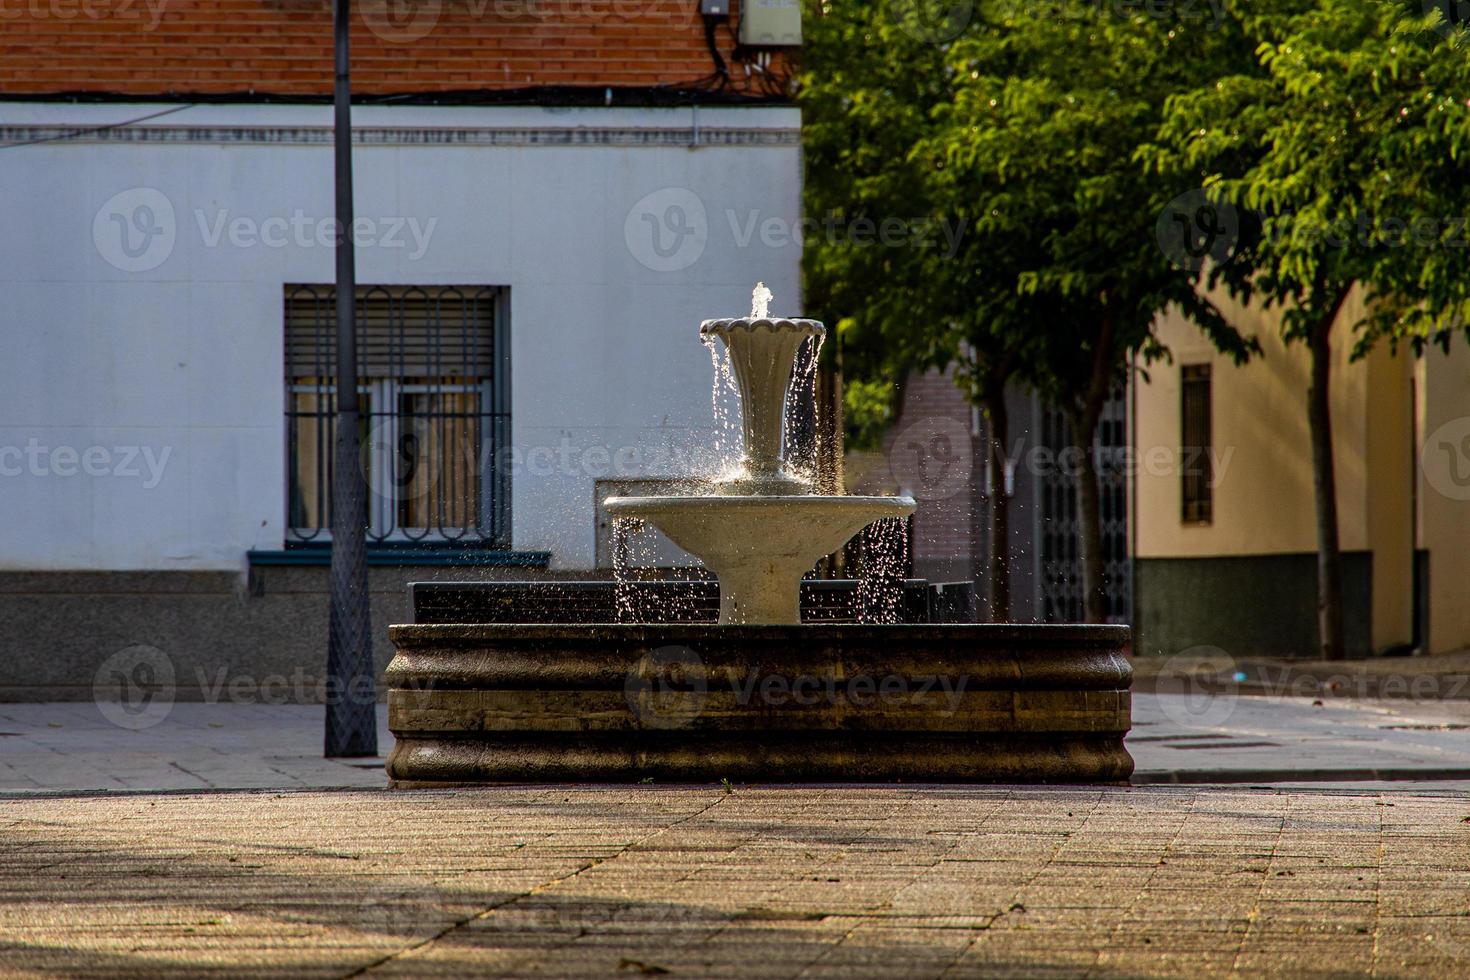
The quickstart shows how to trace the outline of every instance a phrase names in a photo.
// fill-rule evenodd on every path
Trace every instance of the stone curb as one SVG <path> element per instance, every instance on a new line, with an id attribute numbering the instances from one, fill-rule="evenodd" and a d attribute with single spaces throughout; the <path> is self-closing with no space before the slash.
<path id="1" fill-rule="evenodd" d="M 1130 779 L 1131 785 L 1216 784 L 1363 781 L 1391 782 L 1396 781 L 1447 781 L 1470 780 L 1470 768 L 1430 768 L 1391 767 L 1378 769 L 1331 769 L 1319 768 L 1285 769 L 1155 770 L 1135 771 Z"/>

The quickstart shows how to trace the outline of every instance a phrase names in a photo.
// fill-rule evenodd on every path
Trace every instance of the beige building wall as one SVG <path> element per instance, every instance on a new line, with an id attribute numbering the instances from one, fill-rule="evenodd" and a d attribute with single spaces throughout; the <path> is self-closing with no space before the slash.
<path id="1" fill-rule="evenodd" d="M 1258 340 L 1264 352 L 1240 368 L 1215 350 L 1200 329 L 1173 309 L 1164 316 L 1158 333 L 1174 358 L 1145 368 L 1149 379 L 1139 384 L 1137 394 L 1137 555 L 1141 558 L 1278 554 L 1316 550 L 1310 445 L 1306 412 L 1309 358 L 1303 345 L 1282 342 L 1275 312 L 1241 306 L 1225 296 L 1214 300 L 1237 328 Z M 1362 408 L 1368 383 L 1367 364 L 1350 362 L 1350 353 L 1340 341 L 1334 352 L 1332 406 L 1343 549 L 1367 549 L 1367 532 L 1361 516 L 1366 510 L 1366 414 Z M 1213 520 L 1207 524 L 1186 524 L 1181 519 L 1181 481 L 1176 459 L 1181 440 L 1180 393 L 1181 366 L 1212 364 L 1212 433 L 1216 456 Z"/>
<path id="2" fill-rule="evenodd" d="M 1136 387 L 1136 556 L 1140 558 L 1235 557 L 1315 553 L 1316 543 L 1312 467 L 1306 408 L 1310 356 L 1302 344 L 1285 345 L 1279 331 L 1279 311 L 1244 306 L 1217 295 L 1216 304 L 1242 332 L 1256 338 L 1263 351 L 1242 368 L 1215 351 L 1200 329 L 1172 310 L 1161 320 L 1160 336 L 1174 358 L 1148 366 Z M 1393 356 L 1385 347 L 1356 362 L 1351 359 L 1352 338 L 1346 325 L 1362 318 L 1362 300 L 1356 292 L 1348 301 L 1334 337 L 1332 404 L 1341 548 L 1372 553 L 1372 642 L 1374 650 L 1409 641 L 1413 634 L 1414 486 L 1414 362 L 1410 356 Z M 1211 364 L 1212 437 L 1215 451 L 1215 489 L 1210 523 L 1187 523 L 1182 520 L 1179 451 L 1181 439 L 1180 375 L 1183 365 Z M 1470 613 L 1443 626 L 1470 639 Z M 1445 407 L 1431 399 L 1420 410 L 1442 414 Z M 1459 368 L 1470 377 L 1469 357 Z M 1461 379 L 1459 391 L 1470 392 L 1470 384 Z"/>
<path id="3" fill-rule="evenodd" d="M 1421 438 L 1418 495 L 1418 545 L 1429 552 L 1429 644 L 1432 653 L 1450 652 L 1470 647 L 1470 542 L 1470 445 L 1470 358 L 1470 347 L 1457 340 L 1447 355 L 1436 350 L 1426 353 L 1416 367 L 1416 414 Z"/>

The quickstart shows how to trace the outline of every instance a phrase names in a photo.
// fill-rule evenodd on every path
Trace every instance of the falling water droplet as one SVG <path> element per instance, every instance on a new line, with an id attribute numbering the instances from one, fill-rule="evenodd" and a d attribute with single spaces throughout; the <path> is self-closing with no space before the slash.
<path id="1" fill-rule="evenodd" d="M 862 532 L 858 571 L 858 621 L 864 623 L 895 624 L 900 621 L 904 579 L 907 563 L 907 539 L 904 520 L 886 517 L 874 523 Z"/>

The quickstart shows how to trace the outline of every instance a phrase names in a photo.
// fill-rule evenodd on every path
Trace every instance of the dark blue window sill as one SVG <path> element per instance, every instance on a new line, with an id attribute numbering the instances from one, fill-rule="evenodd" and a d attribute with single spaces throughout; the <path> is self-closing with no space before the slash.
<path id="1" fill-rule="evenodd" d="M 367 565 L 377 567 L 425 566 L 463 566 L 547 568 L 551 556 L 549 551 L 519 551 L 478 548 L 466 548 L 450 542 L 439 542 L 431 545 L 417 544 L 368 544 L 367 549 Z M 252 550 L 246 553 L 251 566 L 329 566 L 331 561 L 331 544 L 299 544 L 280 550 Z"/>

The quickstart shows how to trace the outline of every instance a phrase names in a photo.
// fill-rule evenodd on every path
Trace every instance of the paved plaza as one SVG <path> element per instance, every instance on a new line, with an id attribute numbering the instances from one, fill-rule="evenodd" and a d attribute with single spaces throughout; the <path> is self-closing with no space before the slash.
<path id="1" fill-rule="evenodd" d="M 279 975 L 1124 977 L 1216 975 L 1470 977 L 1470 754 L 1467 703 L 1135 695 L 1132 749 L 1142 785 L 1129 787 L 581 786 L 386 793 L 381 759 L 322 760 L 320 707 L 181 703 L 146 728 L 121 728 L 95 703 L 0 706 L 0 975 Z"/>
<path id="2" fill-rule="evenodd" d="M 48 973 L 385 975 L 794 977 L 1167 976 L 1219 975 L 1462 977 L 1470 973 L 1470 804 L 1463 795 L 1297 792 L 1227 788 L 603 788 L 489 788 L 462 792 L 222 793 L 0 800 L 0 972 L 11 975 Z"/>
<path id="3" fill-rule="evenodd" d="M 1238 783 L 1253 784 L 1369 782 L 1384 786 L 1418 785 L 1470 789 L 1470 701 L 1431 701 L 1344 699 L 1229 697 L 1134 693 L 1134 728 L 1127 744 L 1137 763 L 1136 783 Z M 321 706 L 179 702 L 144 728 L 116 725 L 117 706 L 75 702 L 46 704 L 0 704 L 0 794 L 49 792 L 244 789 L 329 789 L 386 787 L 382 759 L 323 760 Z M 386 727 L 386 709 L 380 708 L 379 748 L 385 755 L 394 742 Z"/>

